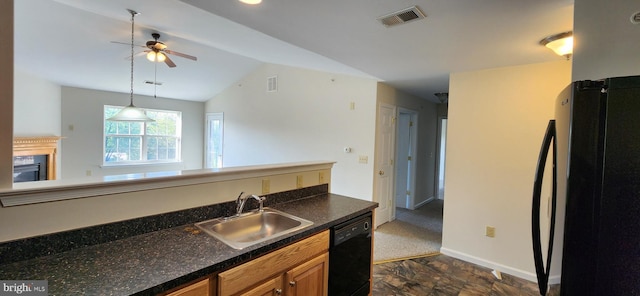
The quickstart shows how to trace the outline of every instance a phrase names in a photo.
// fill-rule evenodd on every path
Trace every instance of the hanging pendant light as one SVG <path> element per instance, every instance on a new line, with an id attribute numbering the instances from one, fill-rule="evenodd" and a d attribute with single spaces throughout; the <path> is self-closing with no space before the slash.
<path id="1" fill-rule="evenodd" d="M 126 107 L 121 110 L 115 115 L 106 120 L 113 121 L 123 121 L 146 122 L 153 122 L 154 120 L 148 117 L 143 109 L 136 107 L 133 103 L 133 80 L 134 58 L 134 18 L 138 13 L 135 11 L 127 9 L 131 15 L 131 61 L 130 98 L 130 105 Z"/>

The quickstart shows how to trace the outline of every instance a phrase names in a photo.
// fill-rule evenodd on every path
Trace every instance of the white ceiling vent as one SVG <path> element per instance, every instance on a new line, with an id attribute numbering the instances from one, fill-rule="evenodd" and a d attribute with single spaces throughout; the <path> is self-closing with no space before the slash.
<path id="1" fill-rule="evenodd" d="M 267 77 L 267 92 L 277 92 L 278 87 L 277 76 Z"/>
<path id="2" fill-rule="evenodd" d="M 381 23 L 387 27 L 389 27 L 425 18 L 426 16 L 417 6 L 413 6 L 408 8 L 379 17 L 378 19 Z"/>

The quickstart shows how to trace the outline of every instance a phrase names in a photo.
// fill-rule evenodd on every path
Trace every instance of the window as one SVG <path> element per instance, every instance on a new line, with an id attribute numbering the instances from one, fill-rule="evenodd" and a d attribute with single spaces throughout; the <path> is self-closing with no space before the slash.
<path id="1" fill-rule="evenodd" d="M 103 165 L 141 164 L 156 163 L 179 162 L 181 153 L 181 112 L 161 110 L 146 110 L 146 115 L 155 120 L 155 122 L 121 122 L 107 121 L 106 119 L 114 115 L 124 107 L 112 106 L 104 105 L 104 152 Z"/>
<path id="2" fill-rule="evenodd" d="M 205 168 L 222 168 L 223 150 L 223 113 L 207 113 L 206 118 L 206 133 L 205 137 L 206 141 L 205 154 Z"/>

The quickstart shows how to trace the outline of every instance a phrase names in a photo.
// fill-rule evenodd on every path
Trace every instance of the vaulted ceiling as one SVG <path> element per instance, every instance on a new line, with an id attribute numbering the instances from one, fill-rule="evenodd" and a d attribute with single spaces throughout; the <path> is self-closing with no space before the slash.
<path id="1" fill-rule="evenodd" d="M 264 62 L 378 79 L 399 89 L 437 103 L 434 92 L 447 92 L 449 73 L 559 60 L 563 59 L 537 43 L 545 36 L 571 30 L 573 22 L 573 0 L 548 0 L 526 1 L 500 0 L 451 1 L 439 0 L 348 0 L 299 1 L 265 0 L 254 7 L 235 0 L 216 1 L 206 0 L 91 0 L 15 0 L 15 69 L 61 85 L 129 93 L 130 49 L 128 45 L 111 42 L 129 43 L 131 38 L 130 9 L 137 11 L 135 33 L 136 53 L 143 52 L 145 41 L 152 40 L 151 33 L 161 33 L 160 39 L 169 49 L 199 57 L 197 62 L 170 55 L 177 67 L 173 68 L 147 61 L 142 54 L 134 58 L 135 93 L 187 100 L 206 101 L 254 70 Z M 384 27 L 377 18 L 415 5 L 426 14 L 426 18 L 391 27 Z M 144 80 L 162 82 L 161 86 L 145 85 Z"/>

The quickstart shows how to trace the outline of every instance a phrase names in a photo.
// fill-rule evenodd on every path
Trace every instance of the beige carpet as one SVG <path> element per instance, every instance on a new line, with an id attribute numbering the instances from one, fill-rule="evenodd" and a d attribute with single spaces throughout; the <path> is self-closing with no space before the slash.
<path id="1" fill-rule="evenodd" d="M 443 200 L 435 200 L 415 210 L 410 210 L 398 208 L 396 212 L 396 220 L 384 224 L 375 229 L 374 250 L 374 263 L 379 263 L 423 256 L 439 252 L 441 246 L 442 236 L 442 214 Z"/>

